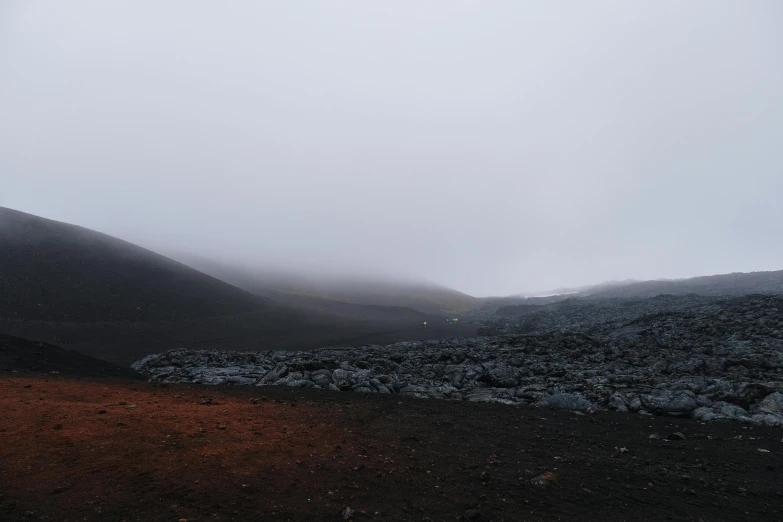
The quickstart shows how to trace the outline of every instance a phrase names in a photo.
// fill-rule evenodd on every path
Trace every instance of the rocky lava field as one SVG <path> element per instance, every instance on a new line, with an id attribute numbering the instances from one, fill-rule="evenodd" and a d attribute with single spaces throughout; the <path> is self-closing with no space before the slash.
<path id="1" fill-rule="evenodd" d="M 399 395 L 478 402 L 494 402 L 586 411 L 604 409 L 643 414 L 693 418 L 698 421 L 735 420 L 751 425 L 783 427 L 783 296 L 756 295 L 732 298 L 712 298 L 663 296 L 640 301 L 581 301 L 556 303 L 518 317 L 488 321 L 481 337 L 298 352 L 232 352 L 176 350 L 146 357 L 132 367 L 156 382 L 263 386 L 268 385 Z"/>

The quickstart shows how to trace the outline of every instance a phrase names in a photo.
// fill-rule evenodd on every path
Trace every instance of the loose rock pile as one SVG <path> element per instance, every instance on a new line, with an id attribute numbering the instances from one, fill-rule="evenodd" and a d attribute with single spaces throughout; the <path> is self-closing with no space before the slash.
<path id="1" fill-rule="evenodd" d="M 525 404 L 581 410 L 603 408 L 632 412 L 694 418 L 703 421 L 731 419 L 755 425 L 783 426 L 783 298 L 759 296 L 725 301 L 721 307 L 647 315 L 618 327 L 597 326 L 592 333 L 550 333 L 531 335 L 507 335 L 347 348 L 329 348 L 307 352 L 234 352 L 175 350 L 150 356 L 132 365 L 155 381 L 266 386 L 279 385 L 368 393 L 400 394 L 441 399 Z"/>

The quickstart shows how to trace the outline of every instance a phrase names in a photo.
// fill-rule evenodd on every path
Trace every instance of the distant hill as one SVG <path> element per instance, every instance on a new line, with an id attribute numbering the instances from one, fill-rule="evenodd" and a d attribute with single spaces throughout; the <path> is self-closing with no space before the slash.
<path id="1" fill-rule="evenodd" d="M 604 285 L 598 285 L 583 290 L 578 294 L 582 296 L 605 297 L 650 297 L 662 294 L 680 295 L 693 294 L 704 296 L 736 296 L 754 294 L 778 294 L 783 293 L 783 270 L 775 271 L 721 274 L 683 279 L 642 281 L 623 284 L 613 284 L 608 288 Z"/>
<path id="2" fill-rule="evenodd" d="M 251 292 L 292 306 L 328 311 L 330 303 L 334 302 L 334 308 L 349 313 L 350 309 L 347 305 L 354 305 L 384 307 L 376 311 L 382 314 L 405 314 L 413 312 L 431 315 L 459 315 L 477 306 L 480 300 L 471 296 L 446 287 L 425 283 L 389 280 L 379 278 L 298 274 L 294 272 L 267 268 L 251 268 L 233 264 L 222 263 L 202 257 L 184 254 L 171 254 L 184 263 L 224 281 Z"/>
<path id="3" fill-rule="evenodd" d="M 0 317 L 54 321 L 165 321 L 229 315 L 270 308 L 271 302 L 153 252 L 110 236 L 77 226 L 63 223 L 0 207 Z"/>
<path id="4" fill-rule="evenodd" d="M 483 320 L 494 320 L 498 318 L 512 318 L 543 310 L 545 306 L 557 303 L 595 300 L 600 299 L 642 299 L 660 296 L 729 297 L 757 294 L 783 294 L 783 271 L 773 271 L 724 274 L 672 280 L 659 280 L 641 281 L 635 280 L 611 281 L 593 285 L 571 288 L 563 288 L 542 293 L 537 297 L 516 296 L 483 298 L 480 303 L 469 315 L 473 318 Z"/>
<path id="5" fill-rule="evenodd" d="M 569 294 L 578 294 L 588 292 L 595 292 L 605 290 L 610 290 L 615 288 L 622 287 L 637 283 L 644 282 L 640 280 L 628 279 L 627 280 L 617 281 L 608 281 L 593 285 L 584 285 L 577 287 L 568 287 L 560 288 L 546 292 L 542 292 L 534 295 L 547 296 L 563 296 Z"/>
<path id="6" fill-rule="evenodd" d="M 564 288 L 538 293 L 539 297 L 517 296 L 501 298 L 490 298 L 484 301 L 490 305 L 503 306 L 525 304 L 540 304 L 578 297 L 622 297 L 627 298 L 650 297 L 663 294 L 678 295 L 694 294 L 704 296 L 735 296 L 755 294 L 783 294 L 783 270 L 776 271 L 742 272 L 675 279 L 609 281 L 593 285 L 585 285 L 580 287 Z"/>

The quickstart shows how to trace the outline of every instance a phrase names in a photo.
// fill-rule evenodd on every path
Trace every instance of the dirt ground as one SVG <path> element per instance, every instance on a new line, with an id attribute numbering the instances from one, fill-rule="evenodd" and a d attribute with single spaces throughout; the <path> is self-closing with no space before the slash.
<path id="1" fill-rule="evenodd" d="M 735 424 L 700 424 L 689 420 L 606 413 L 589 414 L 485 404 L 454 403 L 389 396 L 267 388 L 226 388 L 151 384 L 143 382 L 46 377 L 6 373 L 0 382 L 0 521 L 104 521 L 342 521 L 345 507 L 355 510 L 352 519 L 388 521 L 689 520 L 696 521 L 783 520 L 783 430 L 756 428 Z M 548 472 L 544 487 L 532 484 L 531 478 Z M 665 440 L 676 431 L 686 436 L 684 440 Z"/>

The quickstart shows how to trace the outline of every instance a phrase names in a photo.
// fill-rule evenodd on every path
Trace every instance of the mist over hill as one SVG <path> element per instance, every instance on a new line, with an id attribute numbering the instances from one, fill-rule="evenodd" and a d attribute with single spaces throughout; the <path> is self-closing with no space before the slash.
<path id="1" fill-rule="evenodd" d="M 272 305 L 270 301 L 226 283 L 173 260 L 119 239 L 88 229 L 0 207 L 0 317 L 52 321 L 164 321 L 228 315 L 266 309 Z"/>
<path id="2" fill-rule="evenodd" d="M 401 308 L 434 315 L 454 315 L 463 314 L 477 306 L 481 300 L 464 293 L 433 283 L 379 275 L 373 276 L 300 271 L 270 266 L 246 266 L 239 262 L 233 263 L 222 262 L 205 257 L 181 252 L 169 254 L 186 264 L 247 291 L 295 306 L 321 308 L 329 302 L 337 302 L 334 306 L 358 305 L 388 307 L 391 314 L 394 308 Z"/>

